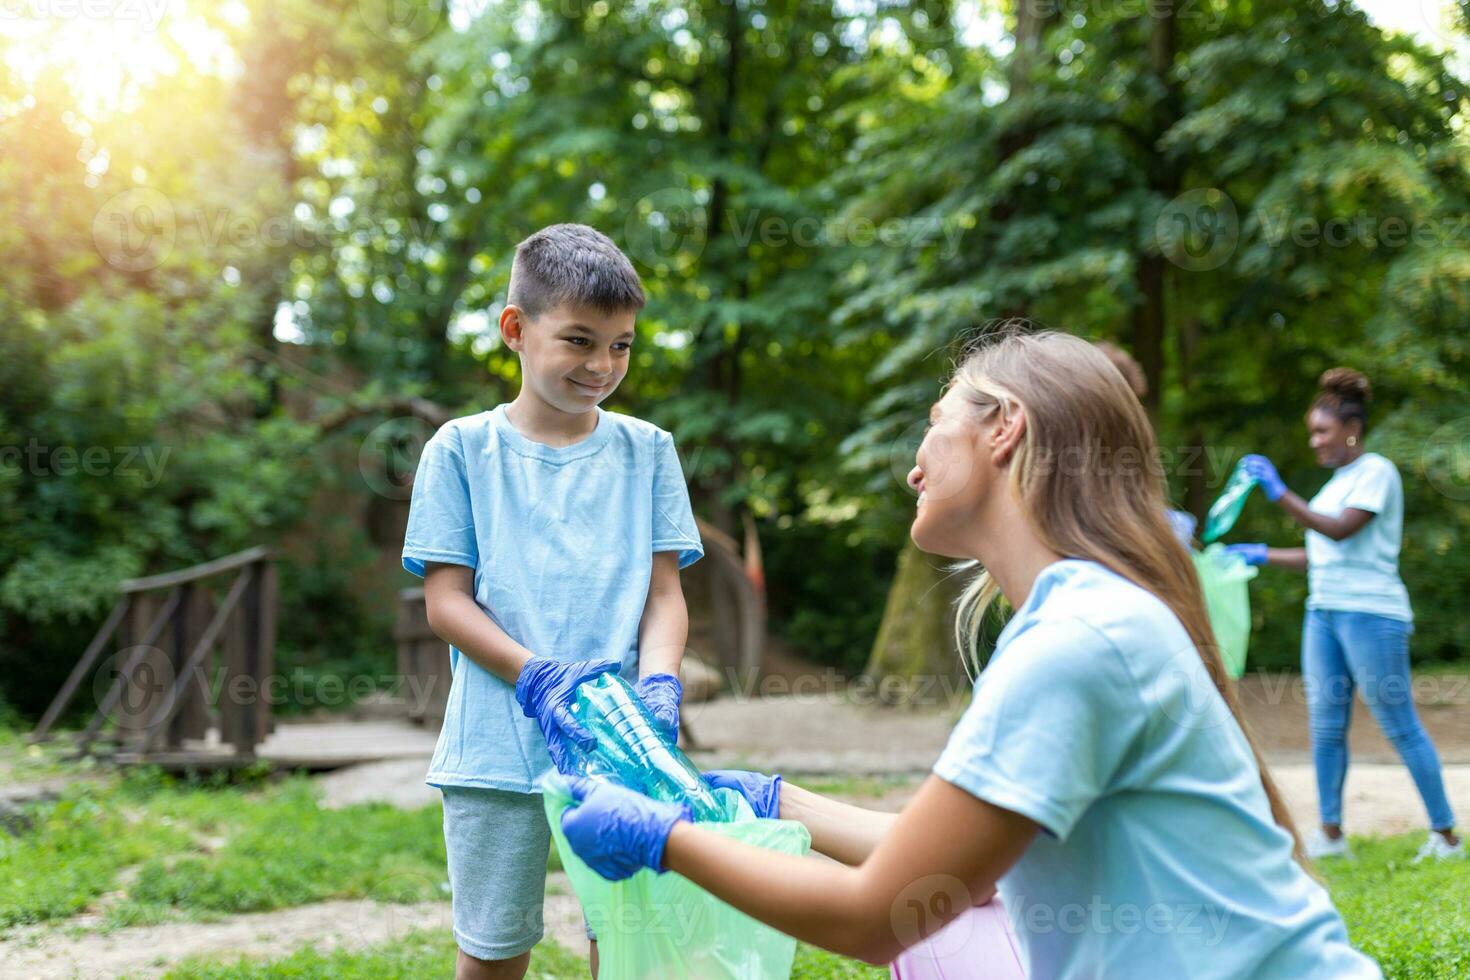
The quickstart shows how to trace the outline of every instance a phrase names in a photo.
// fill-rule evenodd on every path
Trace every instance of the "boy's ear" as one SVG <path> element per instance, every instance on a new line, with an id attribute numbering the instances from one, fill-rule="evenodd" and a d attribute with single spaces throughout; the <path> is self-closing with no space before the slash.
<path id="1" fill-rule="evenodd" d="M 519 352 L 523 349 L 524 339 L 524 329 L 527 318 L 521 309 L 514 305 L 507 305 L 501 313 L 499 321 L 499 327 L 502 339 L 508 349 Z"/>

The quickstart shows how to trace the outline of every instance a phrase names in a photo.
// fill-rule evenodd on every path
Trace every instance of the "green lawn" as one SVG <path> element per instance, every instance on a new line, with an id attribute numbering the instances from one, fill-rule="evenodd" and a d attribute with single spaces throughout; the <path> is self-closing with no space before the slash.
<path id="1" fill-rule="evenodd" d="M 333 898 L 404 902 L 443 898 L 447 893 L 440 814 L 437 806 L 406 813 L 381 804 L 322 810 L 312 783 L 302 778 L 246 781 L 243 785 L 173 780 L 145 772 L 74 786 L 60 800 L 28 808 L 29 829 L 15 837 L 0 831 L 0 934 L 18 924 L 65 920 L 103 900 L 106 929 L 174 919 L 204 920 L 231 913 L 290 907 Z M 1410 863 L 1422 833 L 1387 839 L 1355 839 L 1358 861 L 1324 863 L 1323 872 L 1356 944 L 1380 961 L 1391 979 L 1470 977 L 1470 863 L 1415 866 Z M 451 936 L 415 935 L 389 949 L 319 954 L 307 948 L 270 963 L 218 959 L 182 964 L 172 977 L 394 977 L 443 973 L 454 956 Z M 883 977 L 887 973 L 807 947 L 800 947 L 794 977 Z M 537 953 L 535 976 L 585 977 L 582 955 L 548 945 Z M 886 786 L 875 784 L 862 790 L 880 793 Z"/>

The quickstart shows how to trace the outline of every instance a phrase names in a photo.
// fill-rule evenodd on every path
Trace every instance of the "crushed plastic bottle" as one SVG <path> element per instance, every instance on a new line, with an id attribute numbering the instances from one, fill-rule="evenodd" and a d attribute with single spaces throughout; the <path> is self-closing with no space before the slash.
<path id="1" fill-rule="evenodd" d="M 1223 490 L 1209 509 L 1201 539 L 1203 543 L 1209 544 L 1229 532 L 1236 522 L 1252 489 L 1256 486 L 1257 481 L 1248 474 L 1243 459 L 1235 466 Z"/>
<path id="2" fill-rule="evenodd" d="M 697 821 L 720 820 L 723 812 L 713 792 L 688 757 L 661 734 L 651 714 L 630 685 L 616 673 L 605 673 L 578 686 L 570 712 L 597 740 L 591 751 L 575 751 L 581 765 L 581 775 L 614 781 L 659 801 L 688 803 Z"/>

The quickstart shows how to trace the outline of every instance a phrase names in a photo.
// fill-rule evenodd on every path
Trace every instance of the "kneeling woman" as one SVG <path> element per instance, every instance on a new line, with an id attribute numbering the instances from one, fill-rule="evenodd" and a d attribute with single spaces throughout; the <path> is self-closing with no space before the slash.
<path id="1" fill-rule="evenodd" d="M 1350 947 L 1344 925 L 1323 888 L 1306 872 L 1295 833 L 1262 761 L 1239 723 L 1233 688 L 1222 670 L 1191 561 L 1169 528 L 1150 421 L 1119 373 L 1094 346 L 1065 334 L 995 336 L 970 353 L 937 405 L 909 481 L 920 494 L 911 537 L 925 552 L 977 561 L 984 569 L 962 600 L 961 627 L 971 653 L 985 608 L 1000 593 L 1015 609 L 932 776 L 900 814 L 876 813 L 829 800 L 768 775 L 733 772 L 712 775 L 712 782 L 740 789 L 759 814 L 803 821 L 817 849 L 843 864 L 771 854 L 688 823 L 685 810 L 609 785 L 578 781 L 562 824 L 573 849 L 607 878 L 625 877 L 641 867 L 675 871 L 752 916 L 806 942 L 879 964 L 999 888 L 1023 946 L 1030 977 L 1380 977 L 1376 964 Z M 913 907 L 935 912 L 916 932 L 902 928 Z"/>

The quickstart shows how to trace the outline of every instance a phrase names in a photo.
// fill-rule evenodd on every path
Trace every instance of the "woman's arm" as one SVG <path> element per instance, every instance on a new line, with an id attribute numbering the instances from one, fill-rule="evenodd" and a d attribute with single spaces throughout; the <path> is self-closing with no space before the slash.
<path id="1" fill-rule="evenodd" d="M 1268 548 L 1266 562 L 1271 565 L 1298 571 L 1307 571 L 1307 563 L 1306 550 L 1302 548 Z"/>
<path id="2" fill-rule="evenodd" d="M 868 858 L 896 823 L 899 814 L 872 810 L 836 801 L 796 786 L 783 779 L 780 788 L 780 818 L 801 822 L 811 832 L 813 849 L 844 864 L 856 866 Z"/>
<path id="3" fill-rule="evenodd" d="M 887 963 L 906 947 L 933 933 L 977 902 L 1022 855 L 1039 829 L 1031 820 L 987 803 L 932 775 L 859 867 L 848 867 L 764 851 L 687 822 L 677 822 L 668 836 L 663 855 L 664 867 L 680 874 L 747 914 L 803 941 L 876 964 Z"/>
<path id="4" fill-rule="evenodd" d="M 424 590 L 428 624 L 435 634 L 461 651 L 479 665 L 512 684 L 516 683 L 525 664 L 534 654 L 514 640 L 479 606 L 474 596 L 474 570 L 466 566 L 450 564 L 425 563 Z"/>
<path id="5" fill-rule="evenodd" d="M 1374 512 L 1353 508 L 1346 508 L 1337 516 L 1329 516 L 1311 510 L 1306 501 L 1294 492 L 1287 489 L 1276 502 L 1300 525 L 1334 540 L 1341 541 L 1357 533 L 1375 517 Z"/>

